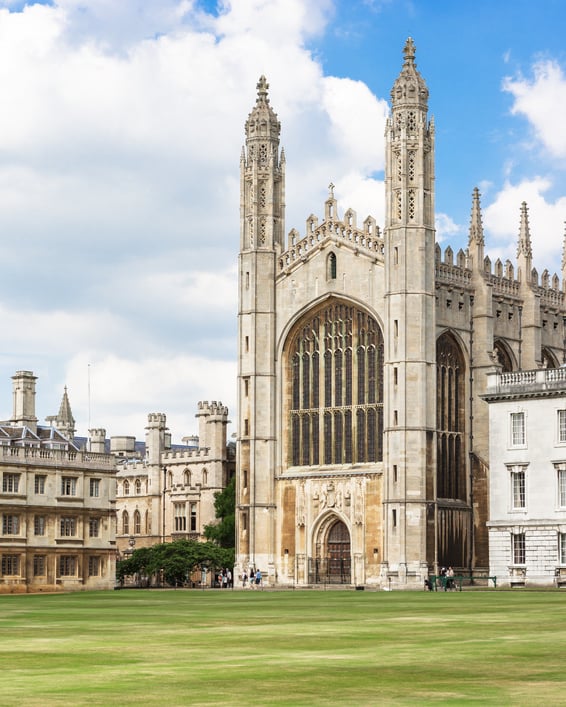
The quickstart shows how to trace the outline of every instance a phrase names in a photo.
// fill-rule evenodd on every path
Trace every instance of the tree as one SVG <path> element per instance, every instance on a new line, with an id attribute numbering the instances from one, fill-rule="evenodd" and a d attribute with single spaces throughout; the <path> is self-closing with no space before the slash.
<path id="1" fill-rule="evenodd" d="M 212 542 L 203 543 L 191 540 L 178 540 L 170 543 L 163 543 L 145 548 L 140 548 L 134 551 L 129 559 L 120 561 L 117 565 L 117 579 L 122 582 L 126 576 L 141 574 L 153 579 L 160 578 L 170 585 L 178 585 L 188 582 L 195 571 L 199 571 L 204 567 L 214 572 L 225 567 L 232 567 L 234 562 L 234 549 L 225 549 Z"/>
<path id="2" fill-rule="evenodd" d="M 215 515 L 218 522 L 204 527 L 204 534 L 207 539 L 212 541 L 223 548 L 235 548 L 235 478 L 234 476 L 224 490 L 215 494 Z"/>

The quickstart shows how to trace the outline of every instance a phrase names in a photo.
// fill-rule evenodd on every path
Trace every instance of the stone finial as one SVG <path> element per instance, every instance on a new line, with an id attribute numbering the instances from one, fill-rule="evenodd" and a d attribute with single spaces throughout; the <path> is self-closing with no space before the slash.
<path id="1" fill-rule="evenodd" d="M 532 259 L 532 247 L 528 215 L 528 208 L 526 202 L 522 202 L 521 209 L 520 227 L 517 253 L 517 257 L 523 256 L 528 259 Z"/>
<path id="2" fill-rule="evenodd" d="M 259 80 L 256 86 L 258 93 L 256 104 L 265 103 L 269 103 L 268 93 L 269 85 L 267 82 L 266 78 L 263 74 Z"/>
<path id="3" fill-rule="evenodd" d="M 484 237 L 480 199 L 481 195 L 478 188 L 475 186 L 472 196 L 472 204 L 468 246 L 470 247 L 474 244 L 484 246 L 485 242 Z"/>

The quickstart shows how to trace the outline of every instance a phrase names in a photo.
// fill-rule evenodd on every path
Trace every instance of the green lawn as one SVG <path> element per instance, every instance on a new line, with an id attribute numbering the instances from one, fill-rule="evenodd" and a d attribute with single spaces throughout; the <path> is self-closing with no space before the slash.
<path id="1" fill-rule="evenodd" d="M 0 704 L 34 706 L 65 705 L 333 705 L 432 704 L 551 705 L 566 704 L 566 596 L 558 592 L 494 591 L 437 592 L 255 591 L 126 590 L 60 595 L 0 596 Z"/>

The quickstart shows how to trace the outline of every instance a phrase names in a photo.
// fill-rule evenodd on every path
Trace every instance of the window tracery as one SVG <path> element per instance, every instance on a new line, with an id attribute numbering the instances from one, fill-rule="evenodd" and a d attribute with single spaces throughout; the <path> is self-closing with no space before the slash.
<path id="1" fill-rule="evenodd" d="M 289 464 L 297 465 L 337 464 L 378 461 L 382 459 L 383 413 L 383 337 L 377 322 L 365 312 L 346 304 L 335 302 L 320 309 L 300 326 L 291 342 L 288 361 L 290 436 Z"/>

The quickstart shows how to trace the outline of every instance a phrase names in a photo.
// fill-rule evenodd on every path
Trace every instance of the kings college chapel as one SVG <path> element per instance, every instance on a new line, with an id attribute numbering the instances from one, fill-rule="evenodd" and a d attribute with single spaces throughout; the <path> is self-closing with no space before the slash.
<path id="1" fill-rule="evenodd" d="M 391 113 L 386 125 L 385 224 L 383 231 L 371 216 L 361 222 L 350 207 L 341 216 L 331 185 L 322 220 L 309 215 L 304 236 L 293 229 L 285 238 L 285 156 L 280 147 L 280 123 L 269 102 L 267 80 L 259 78 L 257 100 L 247 120 L 241 162 L 238 346 L 237 570 L 260 569 L 270 585 L 299 586 L 322 582 L 395 588 L 421 588 L 428 573 L 448 564 L 461 571 L 488 571 L 489 405 L 483 400 L 488 372 L 560 367 L 564 359 L 566 308 L 558 276 L 534 269 L 526 203 L 519 208 L 517 262 L 492 262 L 485 253 L 479 190 L 473 190 L 468 247 L 455 254 L 449 246 L 443 253 L 435 241 L 434 122 L 428 118 L 428 88 L 416 67 L 414 42 L 408 38 L 404 48 L 404 63 L 391 91 Z M 562 259 L 562 281 L 566 276 L 566 259 Z"/>

